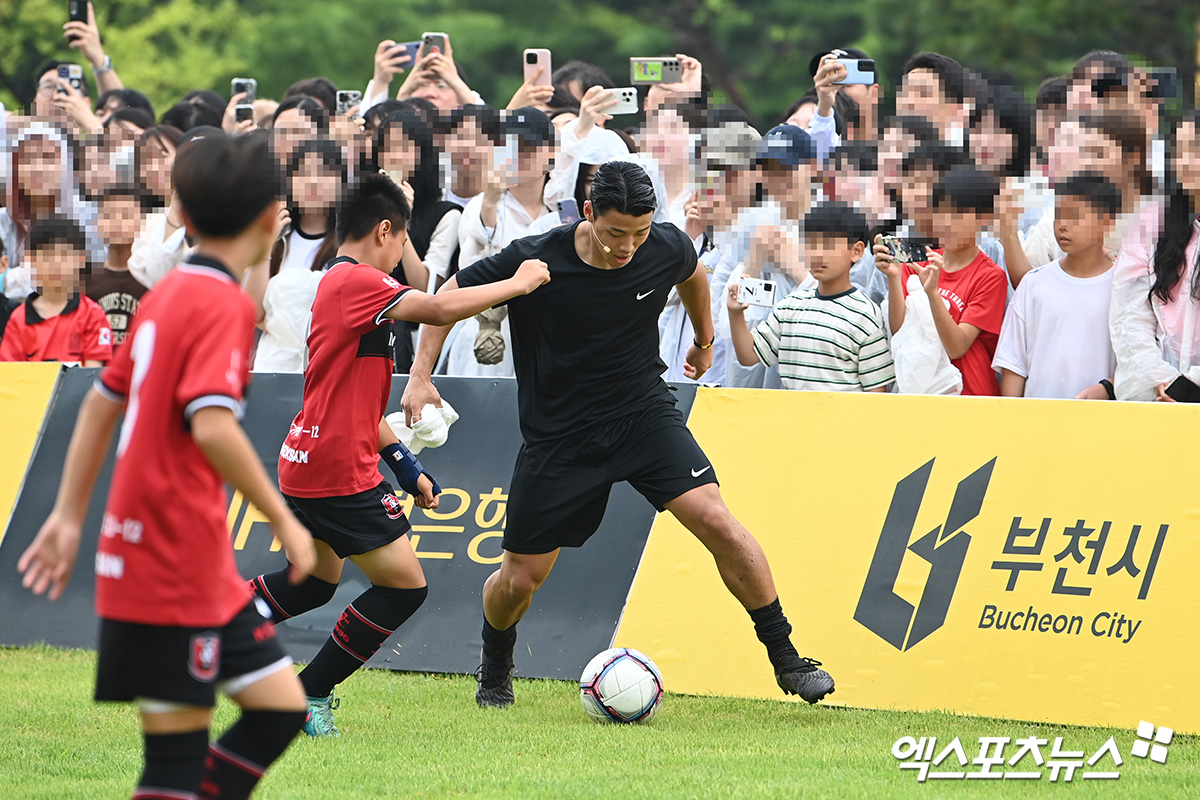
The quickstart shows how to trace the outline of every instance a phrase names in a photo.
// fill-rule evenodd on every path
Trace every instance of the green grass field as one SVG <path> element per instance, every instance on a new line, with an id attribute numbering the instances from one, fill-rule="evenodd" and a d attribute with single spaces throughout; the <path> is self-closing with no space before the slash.
<path id="1" fill-rule="evenodd" d="M 1200 798 L 1200 738 L 1175 737 L 1165 766 L 1128 756 L 1134 732 L 981 719 L 946 714 L 869 711 L 781 702 L 669 695 L 650 724 L 625 727 L 593 723 L 585 715 L 572 684 L 552 681 L 517 681 L 517 705 L 504 711 L 482 711 L 473 704 L 473 678 L 371 671 L 355 675 L 341 687 L 340 739 L 314 741 L 301 736 L 261 783 L 257 798 L 768 798 L 1099 797 Z M 0 648 L 0 685 L 8 705 L 0 738 L 0 798 L 127 798 L 140 770 L 140 733 L 132 706 L 97 706 L 90 701 L 95 654 L 42 648 Z M 939 737 L 938 749 L 959 735 L 969 758 L 978 756 L 978 736 L 1065 738 L 1064 746 L 1091 754 L 1114 735 L 1125 759 L 1119 780 L 1051 784 L 1048 768 L 1039 781 L 917 781 L 915 772 L 900 770 L 891 754 L 892 743 L 905 735 Z M 235 717 L 235 708 L 223 700 L 217 711 L 215 729 L 224 729 Z M 1029 757 L 1018 768 L 1035 769 Z"/>

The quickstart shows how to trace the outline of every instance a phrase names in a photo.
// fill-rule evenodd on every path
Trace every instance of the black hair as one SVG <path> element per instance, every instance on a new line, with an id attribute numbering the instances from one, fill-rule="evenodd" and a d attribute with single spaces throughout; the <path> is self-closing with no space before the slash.
<path id="1" fill-rule="evenodd" d="M 405 195 L 399 185 L 384 174 L 366 174 L 359 180 L 345 189 L 338 203 L 336 213 L 336 235 L 339 246 L 348 241 L 358 241 L 367 237 L 382 220 L 390 220 L 394 230 L 405 229 L 411 217 L 411 208 Z"/>
<path id="2" fill-rule="evenodd" d="M 322 77 L 315 77 L 297 81 L 290 85 L 283 95 L 283 101 L 298 96 L 308 96 L 317 100 L 329 113 L 333 113 L 336 109 L 337 86 L 330 80 Z"/>
<path id="3" fill-rule="evenodd" d="M 883 127 L 885 131 L 892 128 L 897 128 L 904 134 L 914 138 L 917 145 L 941 142 L 941 137 L 939 131 L 927 118 L 917 115 L 897 115 L 888 119 Z"/>
<path id="4" fill-rule="evenodd" d="M 1187 247 L 1193 235 L 1194 212 L 1191 195 L 1179 182 L 1173 163 L 1169 162 L 1167 173 L 1168 192 L 1163 226 L 1155 247 L 1153 261 L 1154 280 L 1150 292 L 1150 298 L 1157 298 L 1163 303 L 1171 302 L 1184 273 Z M 1177 123 L 1176 132 L 1187 122 L 1200 128 L 1200 111 L 1191 110 Z M 1191 291 L 1192 301 L 1200 302 L 1200 268 L 1194 270 Z"/>
<path id="5" fill-rule="evenodd" d="M 944 174 L 953 169 L 969 164 L 969 158 L 963 149 L 939 142 L 932 142 L 920 144 L 906 155 L 901 163 L 901 174 L 907 176 L 920 169 L 927 168 L 932 168 L 940 174 Z"/>
<path id="6" fill-rule="evenodd" d="M 837 171 L 849 165 L 859 172 L 868 174 L 876 172 L 878 168 L 878 147 L 875 142 L 865 141 L 850 141 L 842 144 L 831 152 L 829 158 L 830 167 Z"/>
<path id="7" fill-rule="evenodd" d="M 399 101 L 401 108 L 397 110 L 407 109 L 416 113 L 426 124 L 432 132 L 437 132 L 443 127 L 441 110 L 428 99 L 421 97 L 410 97 Z"/>
<path id="8" fill-rule="evenodd" d="M 1075 174 L 1066 179 L 1055 184 L 1054 191 L 1056 197 L 1081 199 L 1099 213 L 1109 217 L 1116 217 L 1122 209 L 1122 196 L 1119 188 L 1099 173 L 1087 171 Z"/>
<path id="9" fill-rule="evenodd" d="M 690 132 L 695 133 L 701 132 L 707 125 L 707 104 L 703 98 L 692 95 L 686 96 L 672 96 L 661 104 L 655 113 L 660 113 L 664 111 L 674 111 L 687 126 Z"/>
<path id="10" fill-rule="evenodd" d="M 1029 171 L 1035 140 L 1034 124 L 1035 111 L 1022 94 L 1007 86 L 996 82 L 985 86 L 977 98 L 968 123 L 968 141 L 973 130 L 982 123 L 987 114 L 992 114 L 998 127 L 1008 133 L 1013 138 L 1013 152 L 1006 163 L 995 169 L 1001 177 L 1017 177 L 1025 175 Z"/>
<path id="11" fill-rule="evenodd" d="M 167 110 L 160 119 L 161 125 L 174 127 L 185 133 L 194 128 L 201 127 L 211 127 L 220 128 L 222 121 L 222 112 L 216 111 L 204 102 L 189 102 L 185 100 L 177 103 Z"/>
<path id="12" fill-rule="evenodd" d="M 590 199 L 596 218 L 610 211 L 636 217 L 651 214 L 656 210 L 657 202 L 653 184 L 646 170 L 639 165 L 628 161 L 609 161 L 599 166 L 593 181 Z"/>
<path id="13" fill-rule="evenodd" d="M 569 92 L 569 84 L 576 80 L 580 81 L 582 94 L 593 86 L 598 85 L 606 89 L 611 89 L 617 86 L 604 70 L 593 64 L 578 60 L 573 60 L 553 72 L 551 83 L 557 87 L 561 87 Z"/>
<path id="14" fill-rule="evenodd" d="M 1035 106 L 1038 111 L 1049 109 L 1065 109 L 1067 101 L 1070 81 L 1065 77 L 1059 76 L 1045 79 L 1038 88 L 1036 95 Z"/>
<path id="15" fill-rule="evenodd" d="M 1104 72 L 1114 75 L 1126 75 L 1133 70 L 1131 63 L 1124 55 L 1112 50 L 1093 50 L 1078 59 L 1069 74 L 1069 80 L 1073 82 L 1085 79 L 1089 71 L 1094 66 L 1101 66 Z"/>
<path id="16" fill-rule="evenodd" d="M 833 114 L 836 134 L 845 137 L 847 126 L 857 127 L 860 123 L 860 112 L 859 103 L 844 92 L 839 92 L 835 94 Z M 787 125 L 786 121 L 804 105 L 810 103 L 819 106 L 819 99 L 815 87 L 807 90 L 784 114 L 781 122 Z"/>
<path id="17" fill-rule="evenodd" d="M 99 194 L 98 199 L 101 200 L 116 198 L 128 198 L 137 201 L 140 205 L 142 193 L 141 189 L 137 184 L 125 182 L 118 182 L 106 186 Z"/>
<path id="18" fill-rule="evenodd" d="M 318 133 L 323 134 L 327 132 L 329 127 L 329 112 L 322 103 L 310 96 L 304 95 L 296 95 L 282 101 L 277 107 L 272 118 L 272 126 L 276 123 L 280 115 L 289 110 L 297 110 L 314 124 Z"/>
<path id="19" fill-rule="evenodd" d="M 989 215 L 994 214 L 995 196 L 1000 192 L 1000 185 L 996 178 L 989 172 L 973 166 L 961 166 L 952 169 L 934 185 L 932 196 L 932 207 L 944 205 L 958 211 Z"/>
<path id="20" fill-rule="evenodd" d="M 127 107 L 116 110 L 105 120 L 104 127 L 107 128 L 115 123 L 123 121 L 128 122 L 145 131 L 154 127 L 155 123 L 153 116 L 147 111 L 140 108 Z"/>
<path id="21" fill-rule="evenodd" d="M 86 253 L 88 249 L 85 234 L 80 225 L 69 217 L 57 213 L 36 218 L 33 222 L 25 245 L 25 253 L 30 253 L 52 248 L 57 245 L 65 245 L 74 250 Z"/>
<path id="22" fill-rule="evenodd" d="M 944 98 L 960 104 L 967 98 L 970 82 L 969 72 L 958 62 L 952 58 L 936 52 L 921 52 L 910 57 L 902 69 L 902 74 L 906 75 L 913 70 L 921 69 L 930 70 L 938 76 Z"/>
<path id="23" fill-rule="evenodd" d="M 155 116 L 153 107 L 147 96 L 137 90 L 126 88 L 104 91 L 96 101 L 96 109 L 103 109 L 111 99 L 116 98 L 123 108 L 138 108 L 147 112 L 153 117 Z"/>
<path id="24" fill-rule="evenodd" d="M 219 115 L 223 115 L 226 105 L 226 101 L 221 95 L 214 91 L 206 89 L 199 89 L 188 92 L 183 98 L 181 102 L 192 103 L 198 103 L 213 110 Z"/>
<path id="25" fill-rule="evenodd" d="M 840 237 L 852 245 L 858 242 L 867 242 L 868 224 L 864 214 L 852 205 L 842 202 L 823 202 L 813 206 L 803 217 L 803 230 L 805 235 Z"/>
<path id="26" fill-rule="evenodd" d="M 381 122 L 389 116 L 406 107 L 402 102 L 393 98 L 389 98 L 374 105 L 363 114 L 365 125 L 369 132 L 376 130 Z"/>
<path id="27" fill-rule="evenodd" d="M 486 105 L 468 104 L 455 109 L 447 116 L 446 127 L 448 133 L 457 129 L 469 118 L 474 119 L 483 133 L 495 143 L 499 142 L 500 115 L 496 110 Z"/>
<path id="28" fill-rule="evenodd" d="M 815 87 L 808 90 L 798 99 L 792 104 L 782 116 L 780 122 L 784 123 L 798 111 L 803 106 L 807 104 L 818 105 L 818 99 Z"/>
<path id="29" fill-rule="evenodd" d="M 742 123 L 753 128 L 753 124 L 748 114 L 738 106 L 730 104 L 722 104 L 708 109 L 706 116 L 706 128 L 717 128 L 723 125 Z"/>
<path id="30" fill-rule="evenodd" d="M 580 105 L 578 100 L 562 85 L 554 85 L 553 93 L 550 99 L 546 104 L 548 108 L 555 110 L 573 110 L 577 113 Z"/>
<path id="31" fill-rule="evenodd" d="M 275 162 L 270 156 L 269 137 L 264 133 L 253 133 L 243 136 L 229 136 L 222 133 L 215 133 L 202 139 L 193 140 L 179 150 L 173 167 L 173 183 L 180 202 L 196 233 L 217 238 L 232 238 L 244 232 L 282 192 Z"/>

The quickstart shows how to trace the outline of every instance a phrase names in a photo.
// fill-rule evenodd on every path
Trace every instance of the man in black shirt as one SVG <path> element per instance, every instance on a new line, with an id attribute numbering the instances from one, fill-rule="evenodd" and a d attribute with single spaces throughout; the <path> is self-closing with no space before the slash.
<path id="1" fill-rule="evenodd" d="M 627 480 L 660 511 L 668 510 L 708 548 L 728 589 L 746 607 L 767 650 L 781 689 L 814 704 L 835 689 L 833 679 L 814 661 L 796 654 L 762 547 L 723 504 L 713 467 L 688 430 L 661 375 L 666 368 L 659 356 L 658 320 L 672 287 L 676 289 L 698 335 L 687 353 L 684 373 L 698 380 L 711 365 L 714 334 L 707 277 L 686 234 L 670 224 L 651 224 L 656 198 L 646 170 L 631 162 L 608 162 L 599 168 L 581 221 L 540 236 L 523 239 L 459 272 L 441 291 L 496 282 L 512 276 L 525 260 L 545 261 L 554 279 L 531 293 L 508 301 L 523 443 L 512 477 L 501 567 L 484 584 L 483 650 L 477 701 L 481 706 L 506 706 L 514 702 L 512 680 L 516 625 L 552 568 L 561 547 L 579 547 L 599 528 L 613 483 Z M 441 404 L 430 374 L 450 328 L 424 327 L 403 402 L 410 424 L 426 403 Z"/>

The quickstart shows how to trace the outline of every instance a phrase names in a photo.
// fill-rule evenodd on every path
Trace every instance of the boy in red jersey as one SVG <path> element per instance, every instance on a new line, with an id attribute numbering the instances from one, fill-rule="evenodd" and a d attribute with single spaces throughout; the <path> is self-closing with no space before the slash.
<path id="1" fill-rule="evenodd" d="M 290 507 L 314 533 L 318 564 L 303 584 L 289 585 L 287 569 L 250 580 L 251 590 L 271 606 L 275 619 L 288 619 L 325 604 L 333 597 L 347 557 L 360 567 L 373 585 L 345 609 L 326 643 L 300 675 L 308 698 L 309 714 L 304 729 L 310 736 L 335 736 L 333 689 L 371 658 L 387 638 L 419 608 L 428 593 L 423 572 L 406 534 L 411 529 L 393 492 L 377 471 L 381 455 L 420 508 L 435 508 L 440 487 L 398 440 L 383 417 L 391 388 L 394 319 L 447 325 L 534 290 L 550 279 L 545 262 L 526 260 L 509 280 L 449 294 L 429 295 L 400 284 L 388 275 L 404 250 L 411 209 L 402 189 L 387 176 L 369 174 L 347 192 L 337 208 L 336 231 L 339 249 L 320 283 L 312 308 L 302 405 L 280 450 L 279 484 Z"/>
<path id="2" fill-rule="evenodd" d="M 1008 284 L 1005 272 L 979 249 L 978 241 L 982 228 L 993 218 L 995 197 L 1000 187 L 990 174 L 972 167 L 959 167 L 952 170 L 934 186 L 932 197 L 934 234 L 943 249 L 927 249 L 928 261 L 908 265 L 896 261 L 877 235 L 873 250 L 879 267 L 888 277 L 889 324 L 894 335 L 904 323 L 908 276 L 918 275 L 931 307 L 939 338 L 952 363 L 962 374 L 962 395 L 999 396 L 999 384 L 992 364 L 1004 315 Z"/>
<path id="3" fill-rule="evenodd" d="M 112 482 L 96 556 L 97 611 L 101 621 L 95 700 L 138 702 L 145 736 L 145 769 L 133 798 L 247 798 L 267 767 L 280 756 L 303 724 L 305 703 L 301 687 L 275 637 L 267 608 L 247 591 L 235 565 L 226 527 L 224 481 L 239 490 L 266 515 L 293 565 L 292 580 L 299 580 L 315 563 L 312 539 L 276 492 L 238 422 L 248 375 L 247 361 L 253 335 L 254 309 L 238 283 L 248 264 L 259 261 L 275 239 L 279 206 L 267 140 L 257 136 L 233 138 L 220 135 L 199 140 L 180 150 L 173 177 L 189 232 L 197 241 L 196 254 L 165 278 L 142 306 L 127 341 L 84 400 L 68 453 L 55 508 L 19 561 L 26 587 L 57 600 L 69 579 L 89 498 L 119 415 L 124 412 Z M 218 688 L 242 706 L 242 717 L 218 740 L 209 744 L 211 711 Z"/>
<path id="4" fill-rule="evenodd" d="M 34 222 L 24 253 L 37 289 L 10 316 L 0 344 L 0 361 L 57 361 L 88 366 L 101 366 L 112 357 L 113 339 L 107 317 L 99 305 L 79 292 L 80 277 L 86 267 L 87 248 L 84 233 L 74 221 L 62 216 L 55 215 L 40 218 Z"/>

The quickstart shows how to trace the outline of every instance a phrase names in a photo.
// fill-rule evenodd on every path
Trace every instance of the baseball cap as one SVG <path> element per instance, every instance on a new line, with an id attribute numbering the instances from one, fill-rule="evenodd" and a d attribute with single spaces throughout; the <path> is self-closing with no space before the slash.
<path id="1" fill-rule="evenodd" d="M 861 50 L 857 48 L 849 47 L 844 47 L 821 51 L 810 60 L 809 67 L 810 76 L 815 77 L 820 65 L 821 60 L 827 55 L 833 54 L 840 58 L 863 59 L 870 59 L 871 57 Z"/>
<path id="2" fill-rule="evenodd" d="M 781 124 L 771 129 L 759 142 L 756 151 L 755 160 L 758 164 L 767 161 L 777 162 L 782 166 L 790 168 L 816 160 L 817 155 L 816 144 L 808 133 L 796 126 L 788 124 Z"/>
<path id="3" fill-rule="evenodd" d="M 544 112 L 532 107 L 523 107 L 514 110 L 505 115 L 502 125 L 502 132 L 507 135 L 515 135 L 521 145 L 534 146 L 555 142 L 556 131 L 550 119 Z"/>
<path id="4" fill-rule="evenodd" d="M 702 151 L 704 155 L 705 167 L 710 170 L 722 168 L 744 169 L 753 165 L 759 143 L 762 138 L 758 131 L 744 122 L 727 122 L 706 131 L 703 136 Z"/>

